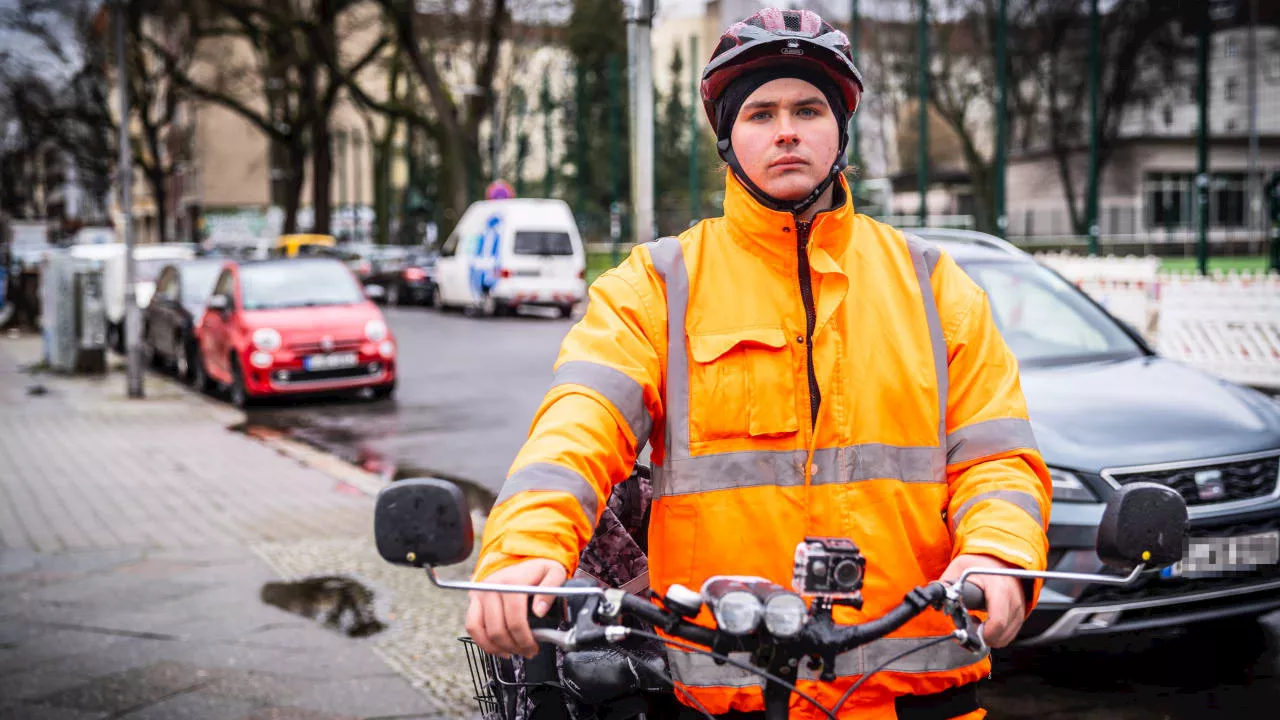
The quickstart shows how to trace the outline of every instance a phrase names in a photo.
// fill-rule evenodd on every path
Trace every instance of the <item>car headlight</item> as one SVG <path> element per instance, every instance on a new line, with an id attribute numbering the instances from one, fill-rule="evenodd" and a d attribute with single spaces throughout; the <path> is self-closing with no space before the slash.
<path id="1" fill-rule="evenodd" d="M 1075 473 L 1056 468 L 1049 468 L 1052 485 L 1052 500 L 1056 502 L 1100 502 L 1096 496 L 1079 478 Z"/>
<path id="2" fill-rule="evenodd" d="M 261 351 L 270 352 L 277 350 L 281 347 L 282 341 L 281 336 L 277 330 L 270 328 L 262 328 L 254 331 L 252 339 L 254 346 Z"/>
<path id="3" fill-rule="evenodd" d="M 370 341 L 379 342 L 387 338 L 387 328 L 384 322 L 377 320 L 371 320 L 365 324 L 365 335 Z"/>

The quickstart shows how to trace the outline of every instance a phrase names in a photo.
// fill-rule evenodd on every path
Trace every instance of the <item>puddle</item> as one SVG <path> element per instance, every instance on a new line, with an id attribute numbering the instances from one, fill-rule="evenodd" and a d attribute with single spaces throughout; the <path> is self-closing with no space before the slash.
<path id="1" fill-rule="evenodd" d="M 374 592 L 353 579 L 340 576 L 319 576 L 292 582 L 269 582 L 263 585 L 260 592 L 260 599 L 264 603 L 313 620 L 332 630 L 357 638 L 371 636 L 385 629 L 386 625 L 376 618 L 373 605 Z"/>
<path id="2" fill-rule="evenodd" d="M 257 417 L 247 422 L 231 426 L 227 429 L 264 441 L 284 437 L 304 443 L 378 476 L 388 483 L 411 478 L 432 477 L 451 481 L 461 488 L 471 510 L 487 516 L 497 497 L 491 490 L 468 480 L 426 468 L 399 464 L 394 457 L 376 447 L 377 438 L 348 426 L 291 424 L 290 420 L 297 419 L 274 416 L 261 423 Z"/>

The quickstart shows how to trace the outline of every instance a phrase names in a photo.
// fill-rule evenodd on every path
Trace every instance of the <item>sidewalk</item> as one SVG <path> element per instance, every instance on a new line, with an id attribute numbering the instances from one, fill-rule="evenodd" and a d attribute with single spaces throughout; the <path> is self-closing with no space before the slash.
<path id="1" fill-rule="evenodd" d="M 439 718 L 459 716 L 465 694 L 424 693 L 425 672 L 408 667 L 418 660 L 440 668 L 432 658 L 405 654 L 404 639 L 422 643 L 421 628 L 402 629 L 405 599 L 391 600 L 386 577 L 411 586 L 425 585 L 418 574 L 389 567 L 373 554 L 371 488 L 300 463 L 295 455 L 227 429 L 243 420 L 239 413 L 156 375 L 147 375 L 146 400 L 126 400 L 123 374 L 115 371 L 103 380 L 24 372 L 41 355 L 38 337 L 0 337 L 0 719 L 177 718 L 324 720 L 339 718 Z M 338 589 L 306 594 L 307 587 L 267 584 L 316 574 L 329 572 L 373 586 L 372 612 L 391 629 L 358 640 L 309 618 L 331 612 L 340 627 L 350 627 L 357 614 L 338 617 Z M 443 609 L 460 629 L 462 617 L 452 605 Z M 456 628 L 436 625 L 450 643 Z M 357 565 L 368 568 L 372 580 L 359 575 Z"/>

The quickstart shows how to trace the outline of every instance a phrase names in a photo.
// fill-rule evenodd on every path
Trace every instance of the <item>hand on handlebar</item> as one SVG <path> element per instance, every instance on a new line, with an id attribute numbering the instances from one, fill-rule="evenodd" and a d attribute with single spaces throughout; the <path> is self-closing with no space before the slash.
<path id="1" fill-rule="evenodd" d="M 492 592 L 471 591 L 465 626 L 472 639 L 485 651 L 494 655 L 516 654 L 531 658 L 538 653 L 538 645 L 531 632 L 529 618 L 529 597 L 523 594 L 503 594 Z M 545 587 L 558 587 L 566 583 L 567 569 L 556 561 L 535 558 L 521 562 L 493 573 L 483 580 L 487 582 L 509 585 L 527 585 Z M 551 596 L 539 595 L 534 598 L 533 611 L 537 617 L 545 616 L 552 600 Z"/>
<path id="2" fill-rule="evenodd" d="M 983 625 L 982 635 L 987 645 L 994 648 L 1004 647 L 1014 640 L 1025 619 L 1025 599 L 1020 580 L 1014 577 L 990 575 L 972 575 L 968 581 L 984 590 L 988 619 Z M 949 582 L 958 580 L 962 573 L 969 568 L 1011 568 L 1016 567 L 992 556 L 967 554 L 958 556 L 948 566 L 941 579 Z"/>

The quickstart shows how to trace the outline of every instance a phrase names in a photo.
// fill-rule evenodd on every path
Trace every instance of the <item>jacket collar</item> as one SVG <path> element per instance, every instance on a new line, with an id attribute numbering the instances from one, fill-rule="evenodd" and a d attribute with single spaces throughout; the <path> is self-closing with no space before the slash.
<path id="1" fill-rule="evenodd" d="M 790 272 L 795 273 L 797 258 L 797 230 L 795 217 L 789 213 L 769 209 L 757 202 L 730 170 L 726 175 L 726 188 L 724 204 L 724 215 L 731 239 L 742 248 L 770 264 Z M 809 250 L 821 249 L 838 263 L 852 240 L 854 211 L 848 183 L 842 174 L 838 179 L 837 195 L 843 195 L 843 201 L 836 207 L 818 213 L 810 225 Z"/>

